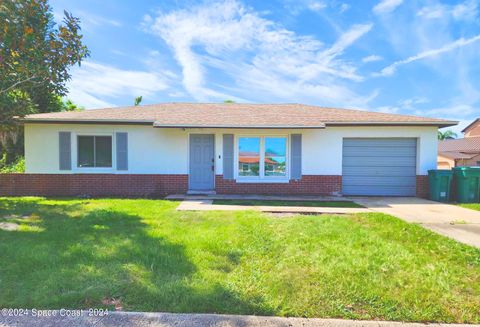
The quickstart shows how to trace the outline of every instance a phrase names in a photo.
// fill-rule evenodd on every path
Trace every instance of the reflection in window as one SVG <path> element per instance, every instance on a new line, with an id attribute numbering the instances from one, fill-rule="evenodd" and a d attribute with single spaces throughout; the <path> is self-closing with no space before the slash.
<path id="1" fill-rule="evenodd" d="M 265 150 L 264 161 L 264 176 L 286 176 L 286 137 L 266 137 L 264 146 Z"/>
<path id="2" fill-rule="evenodd" d="M 78 144 L 78 167 L 112 167 L 112 136 L 78 136 L 77 142 Z"/>
<path id="3" fill-rule="evenodd" d="M 260 138 L 256 137 L 240 137 L 239 140 L 239 150 L 238 154 L 239 160 L 239 176 L 259 176 L 260 168 Z"/>

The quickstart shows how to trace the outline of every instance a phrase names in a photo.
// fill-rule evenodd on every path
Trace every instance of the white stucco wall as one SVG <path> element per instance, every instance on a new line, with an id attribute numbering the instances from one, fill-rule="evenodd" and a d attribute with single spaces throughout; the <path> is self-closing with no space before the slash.
<path id="1" fill-rule="evenodd" d="M 361 138 L 378 137 L 387 138 L 392 137 L 417 138 L 417 175 L 424 175 L 428 174 L 428 169 L 436 169 L 437 145 L 437 128 L 420 126 L 418 127 L 394 127 L 330 127 L 323 130 L 308 130 L 303 133 L 303 153 L 305 154 L 302 158 L 303 175 L 318 174 L 319 171 L 326 175 L 341 175 L 342 169 L 342 146 L 343 138 Z"/>
<path id="2" fill-rule="evenodd" d="M 92 125 L 54 124 L 50 125 L 44 124 L 26 124 L 25 129 L 25 145 L 26 173 L 70 173 L 66 171 L 59 171 L 59 138 L 58 133 L 63 130 L 72 132 L 72 173 L 116 173 L 149 174 L 161 173 L 166 174 L 185 174 L 187 170 L 187 155 L 188 146 L 185 133 L 178 129 L 160 129 L 149 126 L 121 125 Z M 128 132 L 128 171 L 115 171 L 115 138 L 113 138 L 113 168 L 77 168 L 77 155 L 76 136 L 81 134 L 96 135 L 112 135 L 116 132 Z"/>
<path id="3" fill-rule="evenodd" d="M 425 175 L 429 169 L 436 169 L 437 155 L 437 127 L 328 127 L 323 130 L 255 130 L 241 129 L 235 130 L 205 129 L 162 129 L 149 126 L 115 125 L 30 124 L 25 124 L 25 142 L 26 172 L 31 173 L 119 173 L 142 174 L 188 174 L 188 134 L 193 133 L 206 133 L 215 134 L 215 147 L 216 173 L 221 175 L 223 171 L 222 146 L 222 133 L 232 133 L 238 135 L 288 135 L 294 133 L 303 133 L 302 152 L 302 173 L 306 175 L 342 175 L 342 141 L 344 137 L 414 137 L 418 139 L 417 156 L 417 174 Z M 115 152 L 113 160 L 114 168 L 80 168 L 76 168 L 76 136 L 80 134 L 99 135 L 112 135 L 116 132 L 128 132 L 129 171 L 115 171 Z M 72 171 L 59 171 L 59 145 L 58 135 L 60 131 L 72 131 Z"/>

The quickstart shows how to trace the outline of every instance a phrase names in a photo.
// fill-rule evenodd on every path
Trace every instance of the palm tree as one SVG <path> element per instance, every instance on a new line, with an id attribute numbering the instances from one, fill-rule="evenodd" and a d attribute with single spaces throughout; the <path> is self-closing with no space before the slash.
<path id="1" fill-rule="evenodd" d="M 438 132 L 438 140 L 442 140 L 453 139 L 457 138 L 457 134 L 451 130 L 447 130 L 443 132 L 439 131 Z"/>
<path id="2" fill-rule="evenodd" d="M 139 97 L 135 97 L 134 104 L 134 106 L 138 106 L 142 101 L 142 96 L 137 96 Z"/>

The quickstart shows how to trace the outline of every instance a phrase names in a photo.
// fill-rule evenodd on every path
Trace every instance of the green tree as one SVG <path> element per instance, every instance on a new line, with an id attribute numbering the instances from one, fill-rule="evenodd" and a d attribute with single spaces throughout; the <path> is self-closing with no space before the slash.
<path id="1" fill-rule="evenodd" d="M 235 101 L 230 99 L 226 99 L 225 101 L 224 99 L 224 103 L 230 104 L 231 103 L 235 103 Z"/>
<path id="2" fill-rule="evenodd" d="M 69 71 L 70 67 L 81 63 L 83 59 L 89 56 L 88 48 L 82 43 L 82 38 L 79 19 L 66 12 L 63 22 L 59 25 L 55 24 L 51 8 L 46 0 L 9 0 L 0 2 L 0 156 L 6 165 L 16 161 L 23 153 L 23 129 L 17 125 L 16 117 L 23 117 L 25 114 L 69 110 L 79 107 L 70 102 L 61 100 L 67 93 L 66 83 L 71 77 Z"/>
<path id="3" fill-rule="evenodd" d="M 457 136 L 457 134 L 451 130 L 447 130 L 443 132 L 439 131 L 438 132 L 438 140 L 440 140 L 455 139 Z"/>
<path id="4" fill-rule="evenodd" d="M 56 105 L 59 109 L 54 111 L 83 111 L 85 108 L 76 104 L 70 99 L 66 99 L 58 97 L 57 99 L 57 103 Z"/>
<path id="5" fill-rule="evenodd" d="M 134 106 L 136 106 L 140 105 L 140 104 L 142 101 L 142 96 L 137 96 L 139 97 L 135 97 L 134 102 Z"/>
<path id="6" fill-rule="evenodd" d="M 64 97 L 67 93 L 66 83 L 70 78 L 69 68 L 74 65 L 79 65 L 83 59 L 89 56 L 88 48 L 83 45 L 79 19 L 66 12 L 63 23 L 57 26 L 54 21 L 51 8 L 46 0 L 9 0 L 0 2 L 0 108 L 0 123 L 3 127 L 15 125 L 15 117 L 21 117 L 30 113 L 56 111 L 63 109 L 58 104 L 58 97 Z"/>

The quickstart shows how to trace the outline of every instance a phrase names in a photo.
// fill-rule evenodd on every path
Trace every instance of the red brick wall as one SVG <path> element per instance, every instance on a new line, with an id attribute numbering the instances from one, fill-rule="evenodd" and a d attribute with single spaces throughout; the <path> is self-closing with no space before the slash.
<path id="1" fill-rule="evenodd" d="M 223 175 L 216 175 L 216 192 L 219 194 L 313 194 L 311 195 L 320 194 L 329 195 L 327 194 L 341 193 L 342 176 L 337 175 L 304 175 L 300 180 L 296 181 L 291 180 L 287 183 L 238 183 L 234 180 L 229 180 L 223 179 Z"/>
<path id="2" fill-rule="evenodd" d="M 29 195 L 50 196 L 94 196 L 147 197 L 158 197 L 173 193 L 184 194 L 188 189 L 188 175 L 163 175 L 153 174 L 149 175 L 137 174 L 0 174 L 0 196 L 25 196 Z M 324 195 L 341 193 L 342 176 L 337 175 L 303 175 L 301 180 L 284 183 L 238 183 L 234 180 L 225 180 L 222 175 L 216 175 L 216 193 L 221 194 L 316 194 Z M 428 194 L 428 176 L 417 175 L 417 196 L 427 198 Z"/>
<path id="3" fill-rule="evenodd" d="M 29 195 L 52 196 L 109 196 L 132 197 L 139 197 L 162 196 L 167 194 L 180 193 L 186 193 L 188 189 L 188 175 L 173 175 L 113 174 L 0 174 L 0 196 L 22 196 Z"/>
<path id="4" fill-rule="evenodd" d="M 417 197 L 426 198 L 430 197 L 429 196 L 429 182 L 428 175 L 417 175 L 416 180 L 416 193 Z"/>

